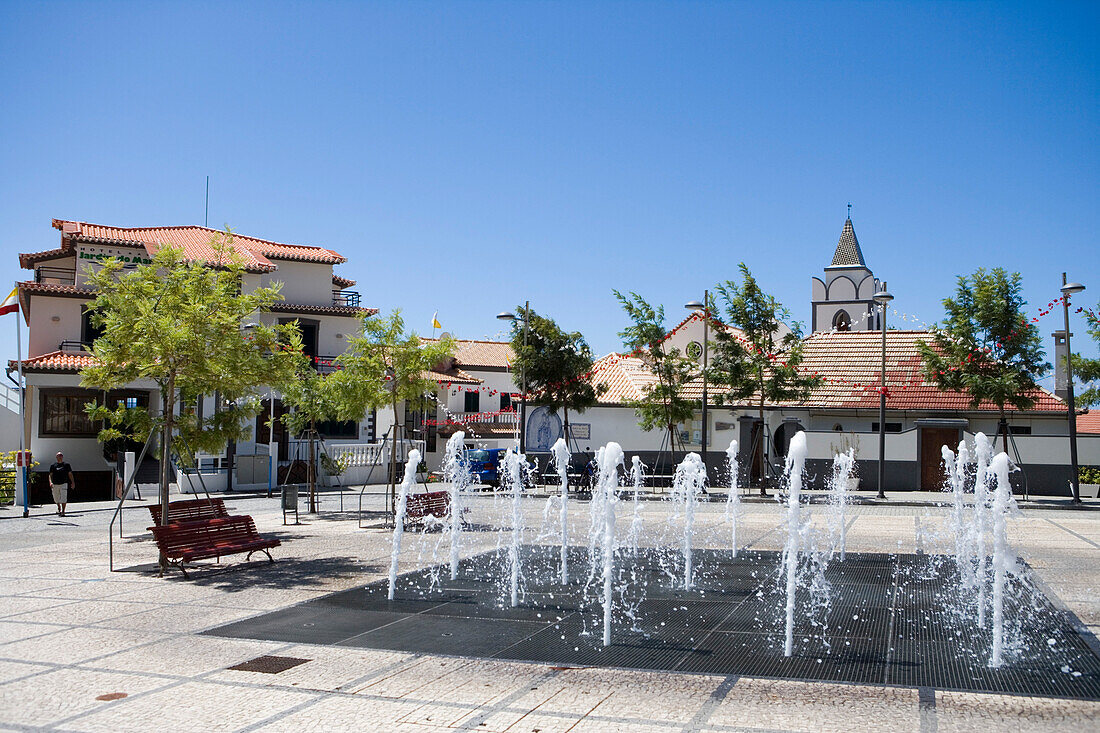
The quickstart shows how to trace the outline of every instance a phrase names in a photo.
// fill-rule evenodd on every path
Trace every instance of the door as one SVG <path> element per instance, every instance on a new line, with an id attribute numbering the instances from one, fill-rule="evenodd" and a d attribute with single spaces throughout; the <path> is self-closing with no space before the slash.
<path id="1" fill-rule="evenodd" d="M 920 435 L 921 489 L 927 491 L 938 491 L 943 489 L 945 477 L 942 462 L 942 446 L 946 445 L 954 450 L 960 439 L 958 428 L 926 427 L 921 427 Z"/>

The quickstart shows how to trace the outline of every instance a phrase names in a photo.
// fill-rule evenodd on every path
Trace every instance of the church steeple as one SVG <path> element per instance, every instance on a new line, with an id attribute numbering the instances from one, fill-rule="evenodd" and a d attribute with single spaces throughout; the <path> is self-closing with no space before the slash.
<path id="1" fill-rule="evenodd" d="M 855 266 L 862 267 L 866 266 L 850 217 L 845 221 L 832 262 L 830 267 L 850 267 Z"/>

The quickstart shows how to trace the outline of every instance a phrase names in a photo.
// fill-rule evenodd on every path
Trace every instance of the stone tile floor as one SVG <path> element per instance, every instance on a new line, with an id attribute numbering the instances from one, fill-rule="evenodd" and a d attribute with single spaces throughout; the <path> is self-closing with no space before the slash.
<path id="1" fill-rule="evenodd" d="M 125 512 L 124 537 L 114 539 L 116 573 L 108 571 L 107 528 L 114 508 L 105 504 L 73 505 L 64 519 L 37 507 L 26 520 L 15 507 L 0 508 L 0 730 L 198 731 L 464 730 L 548 733 L 555 731 L 759 731 L 890 730 L 937 731 L 1011 729 L 1080 731 L 1100 728 L 1100 702 L 968 693 L 954 691 L 591 668 L 564 669 L 548 665 L 213 637 L 199 632 L 384 577 L 388 569 L 391 536 L 372 515 L 359 530 L 354 511 L 340 512 L 334 494 L 323 497 L 320 516 L 301 514 L 303 525 L 284 527 L 276 499 L 229 494 L 227 503 L 234 513 L 252 514 L 261 532 L 282 538 L 275 565 L 236 557 L 193 573 L 190 581 L 175 573 L 159 579 L 151 566 L 156 554 L 147 531 L 148 512 L 138 504 Z M 1012 541 L 1049 590 L 1095 634 L 1100 633 L 1100 513 L 1029 507 L 1012 524 Z M 876 505 L 849 508 L 849 551 L 933 551 L 949 543 L 946 510 L 937 507 Z M 782 517 L 777 504 L 744 504 L 740 536 L 747 546 L 778 550 Z M 510 510 L 488 498 L 473 499 L 475 531 L 466 535 L 465 555 L 496 547 L 495 531 Z M 403 571 L 442 560 L 437 535 L 406 535 Z M 722 505 L 701 506 L 697 519 L 700 545 L 721 546 L 729 531 L 722 527 Z M 310 660 L 276 675 L 226 669 L 262 654 Z M 668 542 L 667 504 L 643 502 L 647 542 Z M 587 503 L 577 502 L 571 511 L 572 537 L 587 531 Z M 526 500 L 527 526 L 541 525 L 545 500 Z M 814 521 L 825 526 L 825 509 L 814 506 Z M 381 497 L 367 496 L 367 509 L 381 509 Z M 354 508 L 355 498 L 345 494 L 344 508 Z"/>

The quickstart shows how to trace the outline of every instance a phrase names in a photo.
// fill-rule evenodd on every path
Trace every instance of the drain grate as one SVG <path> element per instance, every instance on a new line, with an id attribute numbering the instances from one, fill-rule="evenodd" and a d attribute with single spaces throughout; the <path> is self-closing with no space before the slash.
<path id="1" fill-rule="evenodd" d="M 230 670 L 263 673 L 268 674 L 277 674 L 310 661 L 309 659 L 269 655 L 265 655 L 226 668 Z"/>
<path id="2" fill-rule="evenodd" d="M 688 592 L 665 572 L 677 559 L 665 551 L 648 551 L 621 559 L 633 583 L 625 592 L 634 604 L 616 613 L 612 646 L 602 647 L 602 613 L 596 589 L 585 590 L 589 569 L 583 551 L 571 551 L 575 581 L 565 588 L 558 585 L 558 547 L 530 546 L 523 548 L 527 592 L 518 608 L 511 607 L 502 583 L 504 563 L 498 550 L 464 559 L 455 583 L 437 566 L 402 575 L 396 601 L 388 601 L 386 581 L 343 591 L 207 632 L 212 635 L 483 658 L 535 661 L 560 666 L 597 666 L 942 688 L 1100 700 L 1100 661 L 1070 616 L 1061 612 L 1038 589 L 1024 589 L 1007 604 L 1006 615 L 1016 621 L 1014 642 L 1022 651 L 1001 670 L 988 667 L 990 631 L 978 629 L 968 606 L 957 603 L 957 576 L 953 563 L 928 556 L 849 553 L 845 561 L 830 564 L 826 577 L 832 588 L 832 607 L 819 619 L 806 614 L 808 598 L 799 596 L 793 656 L 783 657 L 783 619 L 778 552 L 745 551 L 736 558 L 715 551 L 696 552 L 697 586 Z M 308 660 L 262 657 L 231 668 L 276 673 Z"/>

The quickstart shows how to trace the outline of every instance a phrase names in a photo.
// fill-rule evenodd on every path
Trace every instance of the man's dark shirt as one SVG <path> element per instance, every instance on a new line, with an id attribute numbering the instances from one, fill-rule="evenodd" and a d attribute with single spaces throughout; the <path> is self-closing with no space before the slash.
<path id="1" fill-rule="evenodd" d="M 69 475 L 72 470 L 70 465 L 66 462 L 54 462 L 49 469 L 51 484 L 66 484 L 70 482 Z"/>

